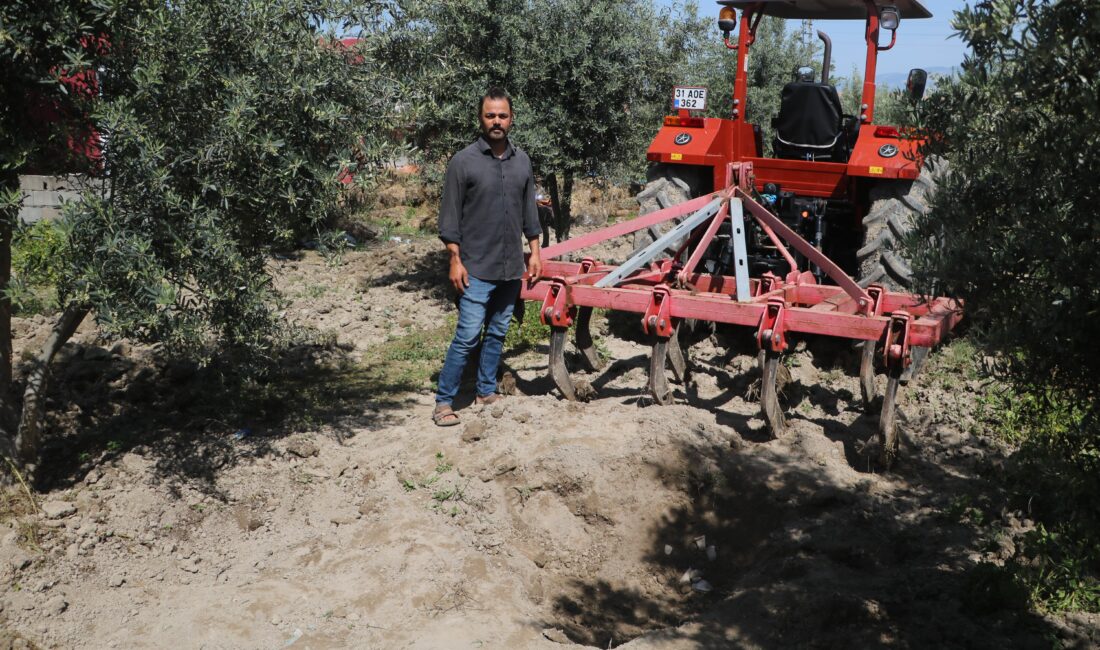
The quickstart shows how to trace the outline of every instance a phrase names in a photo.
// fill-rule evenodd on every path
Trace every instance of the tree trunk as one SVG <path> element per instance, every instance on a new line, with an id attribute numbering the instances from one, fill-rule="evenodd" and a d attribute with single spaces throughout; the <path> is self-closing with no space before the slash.
<path id="1" fill-rule="evenodd" d="M 558 226 L 560 222 L 559 216 L 560 212 L 560 208 L 559 191 L 556 173 L 551 173 L 546 178 L 547 189 L 550 195 L 551 201 L 551 207 L 553 215 L 552 220 L 552 224 L 555 234 L 555 241 L 559 243 L 562 239 Z"/>
<path id="2" fill-rule="evenodd" d="M 38 459 L 43 415 L 43 397 L 46 391 L 50 364 L 58 351 L 69 340 L 88 312 L 87 306 L 70 305 L 65 310 L 55 325 L 38 356 L 34 361 L 25 386 L 23 402 L 23 407 L 15 442 L 19 462 L 27 474 L 33 476 Z"/>
<path id="3" fill-rule="evenodd" d="M 12 379 L 11 301 L 8 295 L 11 273 L 11 248 L 13 231 L 16 224 L 21 203 L 18 172 L 13 171 L 0 172 L 0 191 L 4 196 L 2 202 L 3 208 L 0 214 L 0 398 L 7 401 Z"/>
<path id="4" fill-rule="evenodd" d="M 559 192 L 558 182 L 556 173 L 549 174 L 546 180 L 551 199 L 554 216 L 555 241 L 560 242 L 568 238 L 571 224 L 571 200 L 573 188 L 573 173 L 568 171 L 564 172 L 562 192 Z"/>
<path id="5" fill-rule="evenodd" d="M 572 220 L 571 211 L 571 204 L 573 188 L 573 174 L 570 170 L 564 173 L 564 185 L 561 199 L 562 201 L 559 216 L 560 219 L 559 224 L 560 231 L 559 240 L 564 240 L 569 238 Z"/>

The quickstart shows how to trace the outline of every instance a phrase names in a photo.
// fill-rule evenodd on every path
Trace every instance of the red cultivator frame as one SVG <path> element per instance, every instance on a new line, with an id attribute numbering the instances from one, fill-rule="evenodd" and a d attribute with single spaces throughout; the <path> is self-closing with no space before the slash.
<path id="1" fill-rule="evenodd" d="M 593 370 L 600 366 L 588 329 L 592 307 L 640 313 L 642 330 L 654 340 L 647 387 L 656 403 L 667 404 L 672 396 L 665 377 L 666 362 L 681 381 L 687 367 L 675 335 L 682 319 L 694 319 L 755 328 L 762 368 L 761 409 L 772 435 L 782 435 L 786 426 L 776 391 L 776 373 L 781 355 L 788 347 L 787 333 L 823 335 L 865 341 L 860 373 L 863 398 L 868 405 L 874 396 L 875 350 L 879 350 L 888 379 L 879 424 L 887 465 L 896 456 L 898 440 L 894 422 L 895 400 L 901 374 L 910 363 L 912 348 L 936 346 L 963 316 L 960 303 L 946 298 L 927 299 L 909 294 L 889 292 L 877 284 L 864 288 L 752 198 L 752 163 L 730 163 L 727 178 L 738 180 L 725 189 L 546 248 L 542 276 L 523 288 L 522 299 L 540 302 L 541 321 L 552 328 L 549 365 L 551 377 L 566 399 L 575 400 L 574 386 L 564 362 L 565 339 L 569 327 L 576 324 L 575 344 Z M 736 276 L 710 275 L 695 271 L 723 222 L 730 219 L 734 233 L 745 230 L 742 220 L 745 211 L 754 218 L 794 270 L 783 279 L 771 273 L 751 280 L 739 262 Z M 618 267 L 587 258 L 577 264 L 552 259 L 656 224 L 685 219 L 667 239 L 683 241 L 675 255 L 660 257 L 668 242 L 659 241 Z M 837 286 L 818 285 L 813 273 L 798 269 L 788 245 L 824 272 Z"/>

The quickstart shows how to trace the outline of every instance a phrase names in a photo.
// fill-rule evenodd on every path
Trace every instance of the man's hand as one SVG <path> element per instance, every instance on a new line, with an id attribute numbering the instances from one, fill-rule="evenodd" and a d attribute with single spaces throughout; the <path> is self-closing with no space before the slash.
<path id="1" fill-rule="evenodd" d="M 527 262 L 528 278 L 528 282 L 531 286 L 537 281 L 541 275 L 542 269 L 539 244 L 539 240 L 536 238 L 529 241 L 531 251 Z"/>
<path id="2" fill-rule="evenodd" d="M 469 277 L 465 267 L 457 256 L 452 256 L 449 269 L 449 278 L 452 284 L 458 293 L 462 294 L 469 285 Z"/>

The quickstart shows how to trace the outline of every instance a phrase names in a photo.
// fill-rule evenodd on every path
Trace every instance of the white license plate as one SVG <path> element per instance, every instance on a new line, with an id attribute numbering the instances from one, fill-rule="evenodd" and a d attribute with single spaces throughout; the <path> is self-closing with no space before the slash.
<path id="1" fill-rule="evenodd" d="M 700 110 L 705 110 L 707 101 L 707 89 L 704 87 L 697 87 L 677 86 L 674 88 L 673 103 L 673 109 Z"/>

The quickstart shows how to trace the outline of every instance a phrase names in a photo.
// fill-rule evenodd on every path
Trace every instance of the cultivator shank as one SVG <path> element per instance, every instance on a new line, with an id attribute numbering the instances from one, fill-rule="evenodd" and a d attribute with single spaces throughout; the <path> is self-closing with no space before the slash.
<path id="1" fill-rule="evenodd" d="M 563 358 L 568 329 L 575 325 L 577 347 L 592 370 L 600 366 L 588 326 L 593 307 L 640 314 L 642 331 L 653 340 L 647 389 L 656 403 L 668 404 L 673 396 L 664 372 L 667 363 L 678 381 L 684 381 L 687 367 L 677 334 L 681 323 L 689 319 L 754 328 L 760 351 L 762 378 L 760 397 L 762 413 L 773 435 L 782 436 L 786 423 L 779 403 L 776 379 L 782 356 L 789 348 L 788 336 L 793 333 L 822 335 L 865 341 L 859 379 L 865 404 L 873 402 L 876 349 L 888 379 L 879 422 L 886 464 L 892 461 L 897 448 L 894 414 L 898 383 L 916 348 L 931 348 L 938 344 L 962 317 L 961 305 L 947 298 L 927 299 L 909 294 L 892 292 L 875 285 L 863 289 L 834 263 L 754 200 L 748 192 L 751 166 L 733 164 L 729 176 L 740 181 L 725 189 L 543 249 L 543 275 L 524 284 L 523 299 L 539 302 L 541 320 L 551 328 L 549 369 L 553 380 L 567 400 L 575 399 L 574 386 Z M 606 265 L 588 257 L 576 263 L 555 259 L 606 240 L 677 219 L 684 221 L 621 265 Z M 768 272 L 759 278 L 749 278 L 743 256 L 744 213 L 755 219 L 793 270 L 782 278 Z M 699 265 L 724 221 L 730 220 L 736 270 L 733 276 L 699 272 Z M 798 269 L 790 248 L 826 274 L 836 285 L 819 285 L 813 273 Z M 668 255 L 669 246 L 679 243 L 674 255 Z"/>

